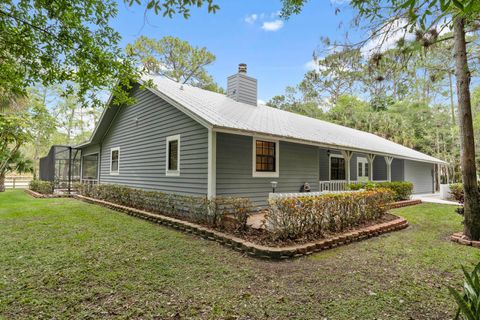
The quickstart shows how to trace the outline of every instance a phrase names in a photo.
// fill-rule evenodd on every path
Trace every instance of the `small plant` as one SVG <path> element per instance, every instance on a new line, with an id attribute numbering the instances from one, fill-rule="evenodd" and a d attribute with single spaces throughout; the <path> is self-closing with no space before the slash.
<path id="1" fill-rule="evenodd" d="M 448 288 L 450 292 L 453 296 L 458 306 L 457 312 L 455 318 L 455 319 L 472 320 L 476 320 L 480 319 L 480 264 L 479 262 L 471 273 L 467 272 L 465 268 L 462 265 L 462 269 L 464 274 L 463 295 L 458 292 L 458 291 L 451 287 Z"/>
<path id="2" fill-rule="evenodd" d="M 460 203 L 463 203 L 464 201 L 464 195 L 463 184 L 461 183 L 454 183 L 449 185 L 450 188 L 450 192 L 453 199 Z"/>
<path id="3" fill-rule="evenodd" d="M 43 194 L 53 194 L 54 190 L 54 186 L 53 182 L 49 181 L 37 180 L 31 180 L 29 186 L 30 190 Z"/>

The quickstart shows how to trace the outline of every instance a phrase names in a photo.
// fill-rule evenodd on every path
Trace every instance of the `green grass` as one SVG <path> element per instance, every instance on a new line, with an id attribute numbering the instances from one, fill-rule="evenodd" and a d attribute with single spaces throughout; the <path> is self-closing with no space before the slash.
<path id="1" fill-rule="evenodd" d="M 447 285 L 458 286 L 462 283 L 460 265 L 471 266 L 480 260 L 480 250 L 451 243 L 447 238 L 451 233 L 461 230 L 461 219 L 451 206 L 428 204 L 394 210 L 412 224 L 408 229 L 299 259 L 285 262 L 273 262 L 251 259 L 213 242 L 208 241 L 100 207 L 69 199 L 34 199 L 19 191 L 9 191 L 0 195 L 0 318 L 156 318 L 253 319 L 269 317 L 275 319 L 444 319 L 453 317 L 455 305 L 447 290 Z"/>

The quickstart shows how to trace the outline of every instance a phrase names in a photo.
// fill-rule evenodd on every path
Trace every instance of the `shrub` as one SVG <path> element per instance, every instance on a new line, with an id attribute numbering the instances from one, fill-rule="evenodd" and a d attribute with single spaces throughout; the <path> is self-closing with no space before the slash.
<path id="1" fill-rule="evenodd" d="M 371 190 L 377 188 L 384 188 L 392 190 L 394 193 L 394 200 L 396 201 L 409 200 L 413 190 L 413 183 L 405 181 L 381 182 L 372 182 L 370 181 L 365 183 L 352 183 L 346 186 L 350 190 L 358 190 L 362 189 Z"/>
<path id="2" fill-rule="evenodd" d="M 248 199 L 236 198 L 219 197 L 209 200 L 205 197 L 198 197 L 143 190 L 131 188 L 125 186 L 112 184 L 99 184 L 95 185 L 81 184 L 76 184 L 75 187 L 79 194 L 101 200 L 150 212 L 157 213 L 207 225 L 211 227 L 218 227 L 223 226 L 224 219 L 226 215 L 233 215 L 235 223 L 235 229 L 243 231 L 246 227 L 246 223 L 253 206 Z"/>
<path id="3" fill-rule="evenodd" d="M 317 196 L 307 196 L 299 198 L 280 198 L 270 200 L 265 217 L 267 228 L 269 227 L 271 236 L 275 240 L 294 240 L 302 238 L 309 238 L 323 236 L 328 233 L 335 232 L 340 232 L 366 222 L 373 221 L 383 216 L 388 209 L 388 205 L 392 200 L 394 195 L 391 190 L 384 188 L 376 188 L 378 189 L 364 191 L 333 194 L 328 194 Z"/>
<path id="4" fill-rule="evenodd" d="M 29 186 L 30 190 L 43 194 L 53 194 L 54 190 L 54 186 L 53 182 L 49 181 L 37 180 L 31 180 Z"/>
<path id="5" fill-rule="evenodd" d="M 452 198 L 460 203 L 463 203 L 464 201 L 464 195 L 463 184 L 461 183 L 454 183 L 449 185 Z"/>
<path id="6" fill-rule="evenodd" d="M 480 319 L 480 264 L 479 262 L 471 273 L 469 272 L 462 266 L 462 268 L 464 275 L 463 294 L 461 294 L 451 287 L 448 288 L 450 292 L 454 298 L 458 306 L 457 313 L 455 319 L 475 320 Z"/>

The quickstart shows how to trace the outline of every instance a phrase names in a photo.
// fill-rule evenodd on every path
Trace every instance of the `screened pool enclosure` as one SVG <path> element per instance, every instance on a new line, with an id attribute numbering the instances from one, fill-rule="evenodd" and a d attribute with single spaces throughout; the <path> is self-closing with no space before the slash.
<path id="1" fill-rule="evenodd" d="M 73 186 L 73 183 L 80 181 L 81 165 L 81 151 L 70 146 L 56 145 L 57 146 L 52 146 L 47 156 L 40 159 L 40 174 L 39 176 L 40 180 L 53 181 L 57 191 L 65 191 L 70 192 Z"/>

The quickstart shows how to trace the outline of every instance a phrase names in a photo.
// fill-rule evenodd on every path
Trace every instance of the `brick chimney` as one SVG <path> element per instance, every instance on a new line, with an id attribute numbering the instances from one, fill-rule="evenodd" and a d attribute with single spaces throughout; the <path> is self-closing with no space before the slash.
<path id="1" fill-rule="evenodd" d="M 228 77 L 227 80 L 227 96 L 239 102 L 257 106 L 257 79 L 247 76 L 247 65 L 244 63 L 240 63 L 238 66 L 238 73 Z"/>

